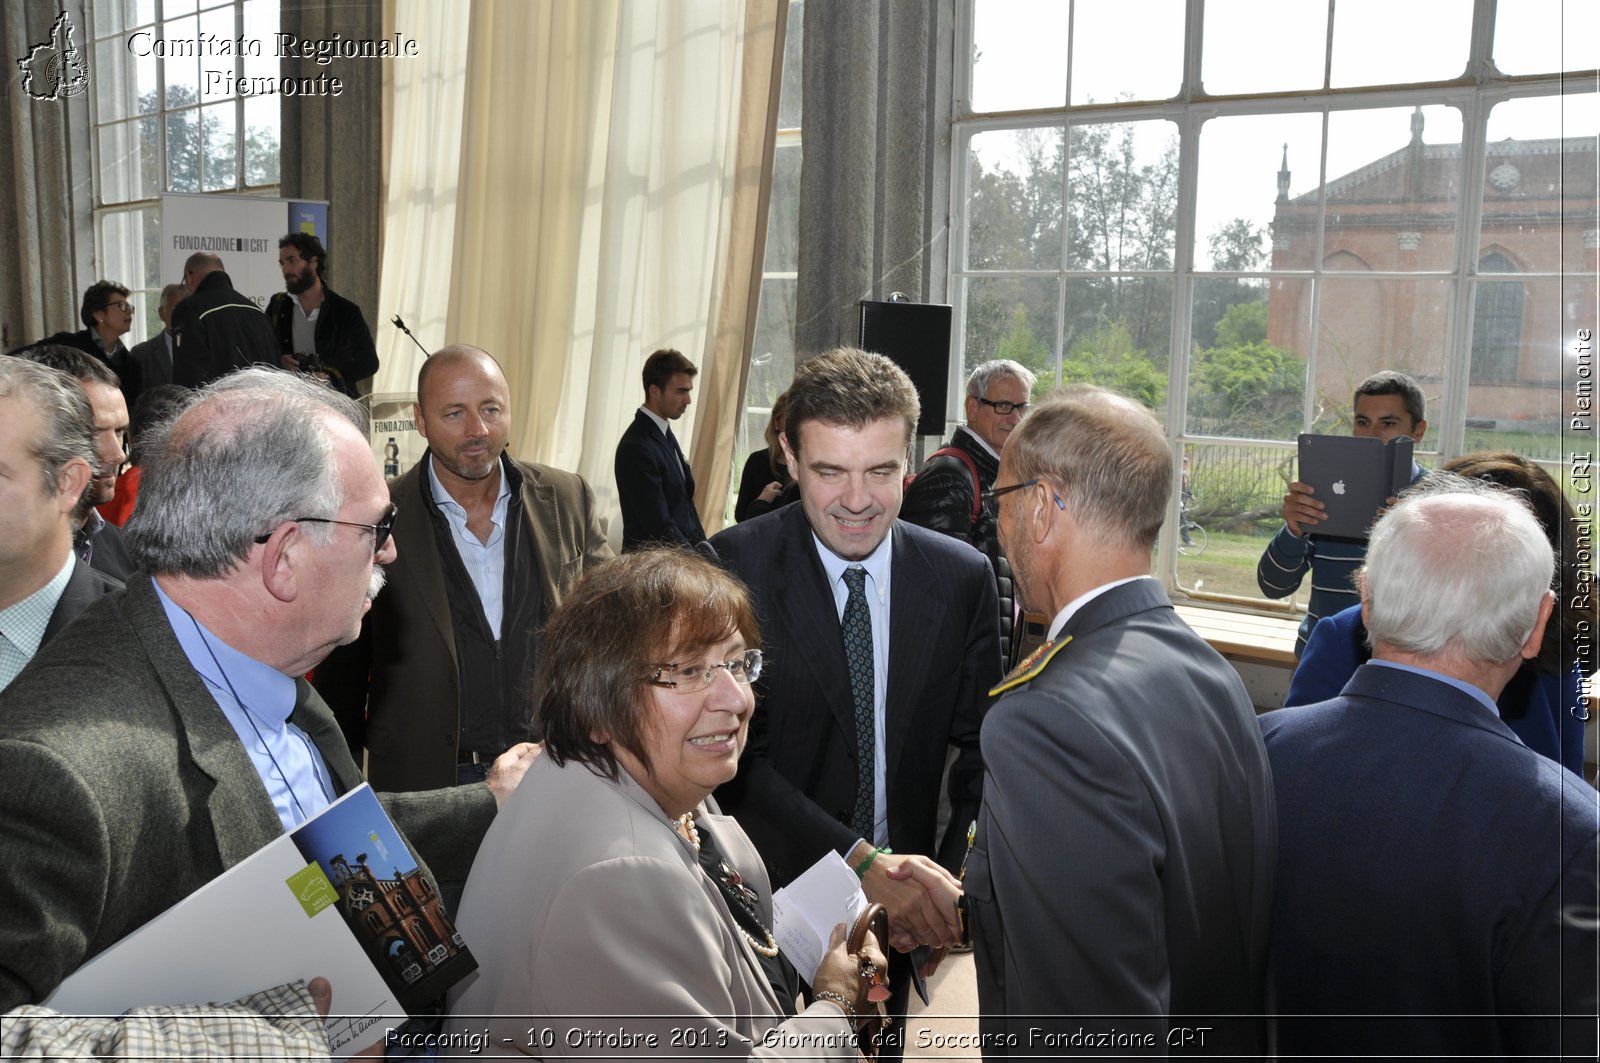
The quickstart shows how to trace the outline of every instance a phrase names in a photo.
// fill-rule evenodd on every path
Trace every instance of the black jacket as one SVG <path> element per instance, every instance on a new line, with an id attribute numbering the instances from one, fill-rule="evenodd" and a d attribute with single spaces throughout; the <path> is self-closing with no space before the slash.
<path id="1" fill-rule="evenodd" d="M 1014 594 L 1010 567 L 998 538 L 997 506 L 992 501 L 980 508 L 977 523 L 973 522 L 974 488 L 973 473 L 958 456 L 940 455 L 928 459 L 906 491 L 900 515 L 904 520 L 966 541 L 988 557 L 996 577 L 1002 656 L 1008 671 L 1015 658 L 1013 647 L 1021 642 L 1013 638 Z M 998 474 L 998 461 L 978 442 L 967 427 L 958 428 L 947 445 L 970 455 L 977 471 L 978 491 L 992 489 Z"/>
<path id="2" fill-rule="evenodd" d="M 128 348 L 119 340 L 117 348 L 109 354 L 99 345 L 92 330 L 86 329 L 77 332 L 62 331 L 38 341 L 34 346 L 50 344 L 67 346 L 87 353 L 110 368 L 118 377 L 120 388 L 130 412 L 143 387 L 141 367 L 133 358 Z"/>
<path id="3" fill-rule="evenodd" d="M 324 296 L 314 330 L 316 353 L 335 386 L 353 398 L 356 394 L 356 383 L 376 374 L 379 363 L 372 334 L 358 305 L 324 287 Z M 274 330 L 279 354 L 295 355 L 293 333 L 294 299 L 288 292 L 279 292 L 272 297 L 265 310 Z"/>
<path id="4" fill-rule="evenodd" d="M 200 387 L 228 373 L 252 364 L 278 365 L 277 340 L 266 317 L 252 301 L 233 289 L 228 274 L 217 270 L 201 279 L 193 294 L 178 303 L 171 316 L 174 335 L 173 383 L 189 387 Z"/>

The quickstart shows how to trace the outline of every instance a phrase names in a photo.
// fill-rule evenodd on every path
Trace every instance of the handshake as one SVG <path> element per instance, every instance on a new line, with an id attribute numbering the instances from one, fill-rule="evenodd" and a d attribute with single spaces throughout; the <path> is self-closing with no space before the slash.
<path id="1" fill-rule="evenodd" d="M 909 952 L 921 945 L 931 946 L 936 951 L 924 974 L 929 974 L 942 958 L 945 950 L 966 940 L 962 885 L 960 880 L 929 857 L 914 854 L 906 855 L 878 852 L 863 842 L 857 844 L 846 861 L 853 868 L 867 867 L 861 875 L 862 889 L 869 901 L 884 905 L 889 915 L 889 946 L 900 952 Z"/>

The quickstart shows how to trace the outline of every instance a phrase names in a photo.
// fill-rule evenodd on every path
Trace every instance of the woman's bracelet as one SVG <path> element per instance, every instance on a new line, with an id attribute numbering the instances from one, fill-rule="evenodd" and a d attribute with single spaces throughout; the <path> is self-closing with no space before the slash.
<path id="1" fill-rule="evenodd" d="M 834 991 L 825 990 L 813 993 L 816 1000 L 825 1000 L 835 1004 L 840 1007 L 849 1023 L 853 1026 L 856 1019 L 855 1009 L 849 1001 L 841 994 Z"/>

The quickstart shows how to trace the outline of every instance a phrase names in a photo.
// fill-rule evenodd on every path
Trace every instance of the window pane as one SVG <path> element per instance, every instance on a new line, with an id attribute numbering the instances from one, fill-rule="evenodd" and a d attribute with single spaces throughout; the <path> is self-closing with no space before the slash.
<path id="1" fill-rule="evenodd" d="M 237 124 L 236 103 L 231 101 L 207 106 L 201 109 L 201 124 L 203 133 L 204 167 L 203 184 L 206 191 L 227 190 L 237 188 Z"/>
<path id="2" fill-rule="evenodd" d="M 244 102 L 245 128 L 245 181 L 247 188 L 278 184 L 280 176 L 278 132 L 280 108 L 277 96 L 247 97 Z"/>
<path id="3" fill-rule="evenodd" d="M 98 42 L 95 47 L 95 70 L 93 80 L 97 95 L 98 120 L 102 122 L 114 121 L 139 113 L 150 113 L 159 106 L 156 75 L 157 59 L 153 56 L 140 56 L 130 53 L 124 46 L 124 39 L 120 37 Z"/>
<path id="4" fill-rule="evenodd" d="M 791 0 L 786 23 L 783 64 L 777 125 L 779 129 L 799 128 L 802 124 L 803 44 L 804 0 Z"/>
<path id="5" fill-rule="evenodd" d="M 166 81 L 166 107 L 180 107 L 196 103 L 199 99 L 199 58 L 168 58 L 163 61 L 164 74 Z M 169 20 L 163 24 L 163 33 L 168 41 L 193 41 L 197 32 L 198 20 L 192 16 L 180 19 Z"/>
<path id="6" fill-rule="evenodd" d="M 167 190 L 173 192 L 200 192 L 200 161 L 202 150 L 198 108 L 189 108 L 184 110 L 170 113 L 166 115 L 167 157 Z"/>
<path id="7" fill-rule="evenodd" d="M 1205 93 L 1221 95 L 1321 88 L 1323 80 L 1328 4 L 1325 0 L 1233 0 L 1204 5 L 1202 76 Z"/>
<path id="8" fill-rule="evenodd" d="M 1600 68 L 1600 7 L 1591 0 L 1517 0 L 1515 17 L 1510 17 L 1504 6 L 1496 20 L 1492 53 L 1496 67 L 1503 73 L 1514 75 L 1542 74 Z"/>
<path id="9" fill-rule="evenodd" d="M 99 219 L 100 250 L 104 275 L 138 293 L 135 324 L 125 341 L 131 346 L 161 327 L 156 311 L 158 299 L 149 296 L 149 291 L 158 293 L 162 282 L 159 273 L 160 238 L 159 223 L 159 207 L 153 205 L 129 210 L 104 212 Z"/>
<path id="10" fill-rule="evenodd" d="M 793 342 L 796 280 L 768 278 L 762 282 L 750 369 L 746 390 L 746 406 L 768 407 L 789 385 L 795 368 Z"/>
<path id="11" fill-rule="evenodd" d="M 798 268 L 798 205 L 802 150 L 800 144 L 784 144 L 777 147 L 774 152 L 773 181 L 770 199 L 763 270 L 767 272 L 796 272 Z"/>
<path id="12" fill-rule="evenodd" d="M 1189 543 L 1177 536 L 1176 576 L 1179 585 L 1192 593 L 1263 602 L 1255 575 L 1260 556 L 1281 524 L 1282 497 L 1294 473 L 1295 451 L 1234 444 L 1191 443 L 1186 446 L 1187 503 L 1181 507 Z M 1290 600 L 1302 606 L 1310 586 L 1308 579 Z"/>
<path id="13" fill-rule="evenodd" d="M 1431 0 L 1427 3 L 1396 3 L 1392 0 L 1337 0 L 1335 15 L 1330 82 L 1333 87 L 1363 86 L 1454 79 L 1466 69 L 1473 17 L 1473 0 Z M 1521 17 L 1521 11 L 1512 16 L 1504 5 L 1502 17 Z"/>
<path id="14" fill-rule="evenodd" d="M 963 341 L 963 377 L 976 366 L 989 359 L 1008 358 L 1026 366 L 1038 376 L 1038 393 L 1048 391 L 1056 382 L 1055 346 L 1059 285 L 1054 277 L 984 277 L 965 279 L 966 314 Z"/>
<path id="15" fill-rule="evenodd" d="M 1496 251 L 1519 272 L 1594 272 L 1593 232 L 1596 228 L 1596 135 L 1600 130 L 1600 96 L 1587 94 L 1562 97 L 1528 98 L 1501 102 L 1489 113 L 1484 202 L 1479 242 L 1480 258 Z"/>
<path id="16" fill-rule="evenodd" d="M 1164 420 L 1171 335 L 1171 308 L 1172 284 L 1169 278 L 1095 278 L 1069 278 L 1066 282 L 1067 315 L 1064 329 L 1062 383 L 1090 383 L 1108 387 L 1143 403 Z"/>
<path id="17" fill-rule="evenodd" d="M 1392 369 L 1410 374 L 1422 385 L 1431 410 L 1442 399 L 1444 358 L 1451 281 L 1372 280 L 1350 276 L 1326 279 L 1322 287 L 1316 359 L 1313 432 L 1345 435 L 1351 428 L 1353 390 L 1364 379 L 1379 370 Z M 1434 449 L 1438 443 L 1437 431 L 1431 431 L 1420 449 Z"/>
<path id="18" fill-rule="evenodd" d="M 1537 459 L 1558 460 L 1564 458 L 1561 435 L 1567 424 L 1563 414 L 1564 397 L 1575 390 L 1570 380 L 1563 386 L 1564 351 L 1567 375 L 1571 378 L 1579 327 L 1595 329 L 1593 280 L 1545 278 L 1521 280 L 1496 278 L 1478 281 L 1474 301 L 1471 372 L 1465 428 L 1465 450 L 1508 449 Z"/>
<path id="19" fill-rule="evenodd" d="M 1069 3 L 1038 3 L 1034 0 L 974 0 L 971 110 L 975 112 L 1003 111 L 1062 106 L 1065 102 L 1070 8 Z"/>
<path id="20" fill-rule="evenodd" d="M 1177 137 L 1174 123 L 1160 121 L 1074 125 L 1069 129 L 1068 168 L 1068 268 L 1100 270 L 1159 270 L 1173 267 L 1178 184 Z"/>
<path id="21" fill-rule="evenodd" d="M 1062 264 L 1061 196 L 1062 130 L 1058 127 L 983 132 L 973 136 L 969 152 L 970 184 L 969 226 L 966 253 L 968 269 L 1059 269 Z"/>
<path id="22" fill-rule="evenodd" d="M 1325 191 L 1324 263 L 1326 268 L 1394 271 L 1452 269 L 1460 163 L 1461 124 L 1459 111 L 1445 106 L 1332 112 L 1329 117 L 1328 156 L 1329 181 Z"/>
<path id="23" fill-rule="evenodd" d="M 1071 103 L 1080 104 L 1128 99 L 1159 100 L 1177 96 L 1181 84 L 1185 6 L 1182 0 L 1076 0 L 1072 40 Z M 1129 62 L 1129 27 L 1138 26 L 1138 61 Z"/>
<path id="24" fill-rule="evenodd" d="M 1273 115 L 1224 117 L 1207 121 L 1200 131 L 1194 262 L 1197 269 L 1239 270 L 1265 268 L 1269 260 L 1255 249 L 1258 235 L 1271 253 L 1270 262 L 1274 269 L 1309 269 L 1313 267 L 1323 120 L 1319 114 L 1292 113 Z"/>
<path id="25" fill-rule="evenodd" d="M 153 119 L 144 118 L 104 125 L 98 129 L 98 150 L 100 174 L 100 198 L 103 203 L 114 204 L 156 195 L 159 191 L 159 159 L 154 155 Z"/>
<path id="26" fill-rule="evenodd" d="M 1211 280 L 1196 282 L 1192 326 L 1192 349 L 1185 430 L 1189 434 L 1292 441 L 1302 428 L 1309 332 L 1310 280 Z"/>

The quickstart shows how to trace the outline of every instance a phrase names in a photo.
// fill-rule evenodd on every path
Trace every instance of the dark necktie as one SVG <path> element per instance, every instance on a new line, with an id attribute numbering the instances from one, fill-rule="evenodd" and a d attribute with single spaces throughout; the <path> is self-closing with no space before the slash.
<path id="1" fill-rule="evenodd" d="M 679 444 L 673 432 L 669 427 L 667 431 L 666 436 L 673 450 L 679 461 L 681 468 L 686 469 L 688 464 Z"/>
<path id="2" fill-rule="evenodd" d="M 842 574 L 849 592 L 842 619 L 842 629 L 854 700 L 857 755 L 857 792 L 851 825 L 861 838 L 870 844 L 874 842 L 873 830 L 875 823 L 875 736 L 873 644 L 870 613 L 865 592 L 865 570 L 859 566 L 851 566 Z"/>

